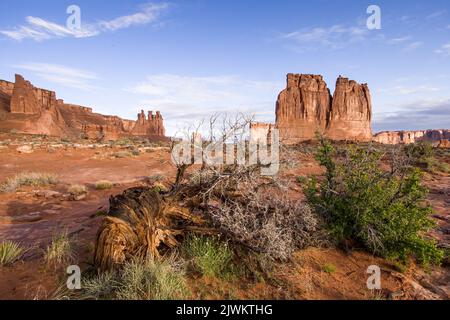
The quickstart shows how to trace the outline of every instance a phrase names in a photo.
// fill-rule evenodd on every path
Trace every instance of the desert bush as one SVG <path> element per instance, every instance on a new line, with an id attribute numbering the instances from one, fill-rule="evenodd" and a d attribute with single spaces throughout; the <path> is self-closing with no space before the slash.
<path id="1" fill-rule="evenodd" d="M 159 261 L 149 259 L 145 261 L 134 260 L 126 263 L 121 271 L 118 288 L 116 292 L 117 298 L 121 300 L 168 300 L 181 299 L 186 297 L 188 292 L 184 277 L 184 271 L 175 258 L 170 257 Z"/>
<path id="2" fill-rule="evenodd" d="M 131 155 L 135 156 L 139 156 L 140 155 L 140 151 L 137 149 L 132 149 L 131 151 Z"/>
<path id="3" fill-rule="evenodd" d="M 82 285 L 82 291 L 83 289 L 82 298 L 85 300 L 104 300 L 102 299 L 110 300 L 114 298 L 115 291 L 119 285 L 117 274 L 116 272 L 106 272 L 102 273 L 90 278 L 83 278 Z"/>
<path id="4" fill-rule="evenodd" d="M 421 183 L 421 174 L 419 170 L 410 166 L 408 160 L 391 157 L 390 171 L 383 171 L 380 167 L 380 160 L 384 154 L 370 147 L 365 148 L 352 146 L 347 148 L 343 156 L 339 158 L 335 157 L 334 147 L 327 141 L 321 138 L 321 144 L 317 154 L 317 160 L 326 168 L 325 179 L 318 183 L 313 179 L 306 190 L 307 197 L 311 205 L 324 216 L 333 234 L 341 241 L 352 239 L 362 244 L 373 253 L 386 257 L 406 262 L 409 257 L 414 256 L 423 264 L 438 263 L 442 258 L 442 252 L 438 250 L 434 242 L 425 237 L 424 233 L 430 230 L 434 225 L 430 215 L 433 211 L 425 201 L 427 190 Z"/>
<path id="5" fill-rule="evenodd" d="M 12 177 L 8 178 L 5 182 L 0 185 L 0 192 L 14 192 L 19 188 L 23 186 L 41 186 L 50 185 L 58 183 L 58 179 L 56 175 L 52 174 L 45 173 L 31 172 L 27 172 L 23 173 L 20 173 Z"/>
<path id="6" fill-rule="evenodd" d="M 211 168 L 207 168 L 192 175 L 189 180 L 183 187 L 195 193 L 201 203 L 200 207 L 208 208 L 206 214 L 211 220 L 214 227 L 221 233 L 229 237 L 234 244 L 239 244 L 273 259 L 285 260 L 290 258 L 295 249 L 303 248 L 317 243 L 320 233 L 319 221 L 308 205 L 300 201 L 292 201 L 285 196 L 285 191 L 276 177 L 261 178 L 258 167 L 231 166 L 218 171 Z"/>
<path id="7" fill-rule="evenodd" d="M 190 259 L 191 259 L 195 268 L 204 275 L 220 278 L 225 278 L 231 273 L 232 267 L 231 262 L 233 255 L 233 253 L 228 243 L 223 241 L 218 237 L 199 236 L 191 235 L 184 241 L 182 248 L 183 253 Z"/>
<path id="8" fill-rule="evenodd" d="M 143 260 L 135 258 L 129 261 L 119 270 L 97 274 L 90 278 L 85 279 L 82 284 L 82 291 L 81 298 L 99 300 L 105 299 L 110 300 L 168 300 L 183 299 L 187 298 L 189 293 L 185 279 L 184 262 L 172 255 L 162 259 L 158 260 L 149 259 Z"/>
<path id="9" fill-rule="evenodd" d="M 70 261 L 74 258 L 72 250 L 72 246 L 67 231 L 60 234 L 55 236 L 54 236 L 51 243 L 47 248 L 45 253 L 45 257 L 46 263 L 50 265 L 57 266 Z"/>
<path id="10" fill-rule="evenodd" d="M 100 180 L 95 183 L 95 189 L 100 190 L 104 190 L 111 189 L 113 185 L 110 181 L 104 180 Z"/>
<path id="11" fill-rule="evenodd" d="M 10 241 L 5 241 L 7 242 L 2 242 L 0 245 L 0 265 L 3 265 L 2 266 L 11 264 L 18 260 L 22 255 L 24 253 L 24 249 L 18 244 L 14 242 Z"/>
<path id="12" fill-rule="evenodd" d="M 420 141 L 415 143 L 404 145 L 403 147 L 403 151 L 408 159 L 409 159 L 411 164 L 417 166 L 427 169 L 429 166 L 430 160 L 433 159 L 435 154 L 431 143 L 424 141 Z"/>
<path id="13" fill-rule="evenodd" d="M 130 152 L 126 151 L 117 151 L 119 152 L 115 152 L 111 155 L 115 158 L 125 158 L 130 157 L 133 155 Z"/>
<path id="14" fill-rule="evenodd" d="M 73 184 L 75 185 L 70 185 L 66 191 L 72 195 L 76 196 L 84 194 L 88 192 L 88 191 L 85 185 Z"/>

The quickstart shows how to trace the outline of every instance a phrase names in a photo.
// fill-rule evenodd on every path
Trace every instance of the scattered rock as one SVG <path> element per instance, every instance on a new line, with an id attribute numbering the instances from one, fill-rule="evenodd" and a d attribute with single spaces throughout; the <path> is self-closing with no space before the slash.
<path id="1" fill-rule="evenodd" d="M 61 196 L 63 195 L 59 192 L 50 190 L 39 190 L 34 192 L 37 197 L 42 197 L 47 199 L 52 198 L 56 198 Z"/>
<path id="2" fill-rule="evenodd" d="M 16 216 L 0 216 L 0 224 L 8 224 L 34 222 L 42 220 L 42 214 L 39 212 L 34 212 L 28 214 Z"/>
<path id="3" fill-rule="evenodd" d="M 24 154 L 28 154 L 33 153 L 33 149 L 32 146 L 28 145 L 24 145 L 19 147 L 15 150 L 19 153 Z"/>

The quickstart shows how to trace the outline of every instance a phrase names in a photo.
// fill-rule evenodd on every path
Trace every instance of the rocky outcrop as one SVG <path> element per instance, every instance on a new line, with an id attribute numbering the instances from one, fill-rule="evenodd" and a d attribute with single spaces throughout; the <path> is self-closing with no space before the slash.
<path id="1" fill-rule="evenodd" d="M 30 82 L 25 80 L 22 76 L 16 75 L 14 84 L 0 79 L 0 130 L 5 131 L 14 130 L 21 133 L 52 135 L 50 136 L 85 137 L 94 139 L 115 140 L 126 137 L 136 136 L 147 137 L 155 139 L 164 138 L 165 133 L 162 116 L 159 111 L 154 115 L 150 111 L 148 120 L 143 113 L 138 116 L 138 121 L 126 120 L 116 116 L 109 116 L 93 113 L 92 108 L 65 103 L 62 99 L 57 99 L 55 92 L 34 87 Z"/>
<path id="2" fill-rule="evenodd" d="M 326 133 L 327 137 L 333 140 L 343 140 L 366 141 L 370 141 L 372 137 L 371 121 L 372 111 L 371 97 L 367 84 L 360 85 L 355 81 L 340 77 L 337 79 L 336 88 L 333 97 L 331 110 L 329 116 Z"/>
<path id="3" fill-rule="evenodd" d="M 142 110 L 138 115 L 138 119 L 134 125 L 131 131 L 133 135 L 138 136 L 165 136 L 165 130 L 163 124 L 163 118 L 158 110 L 154 115 L 152 110 L 148 112 L 148 117 L 146 118 L 145 112 Z"/>
<path id="4" fill-rule="evenodd" d="M 321 75 L 295 74 L 287 74 L 287 87 L 279 94 L 276 106 L 276 126 L 279 130 L 281 140 L 285 143 L 294 143 L 314 139 L 317 131 L 334 140 L 370 141 L 372 137 L 371 126 L 371 116 L 372 108 L 369 90 L 367 85 L 360 85 L 354 81 L 341 77 L 337 81 L 335 93 L 332 97 L 326 83 Z"/>
<path id="5" fill-rule="evenodd" d="M 280 138 L 286 143 L 314 139 L 316 131 L 325 132 L 331 106 L 331 93 L 321 75 L 287 74 L 287 88 L 279 94 L 276 105 L 276 125 L 280 132 Z"/>
<path id="6" fill-rule="evenodd" d="M 373 141 L 384 144 L 407 144 L 414 143 L 420 141 L 428 141 L 437 145 L 439 144 L 444 145 L 447 143 L 442 141 L 450 141 L 450 130 L 446 129 L 440 129 L 438 130 L 430 130 L 408 131 L 385 131 L 375 134 L 373 138 Z"/>

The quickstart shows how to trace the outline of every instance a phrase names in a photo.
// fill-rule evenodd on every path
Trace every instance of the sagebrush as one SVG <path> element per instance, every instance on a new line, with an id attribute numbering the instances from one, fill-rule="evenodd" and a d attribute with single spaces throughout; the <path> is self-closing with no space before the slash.
<path id="1" fill-rule="evenodd" d="M 439 263 L 443 256 L 442 251 L 437 248 L 435 242 L 424 235 L 435 225 L 430 216 L 433 212 L 432 208 L 426 201 L 427 189 L 421 184 L 421 172 L 416 168 L 409 165 L 408 157 L 390 156 L 389 170 L 381 170 L 381 161 L 386 155 L 370 146 L 366 147 L 351 146 L 345 149 L 342 155 L 338 157 L 329 141 L 321 138 L 321 144 L 318 150 L 317 159 L 326 170 L 325 177 L 321 182 L 312 179 L 307 190 L 307 197 L 310 203 L 318 212 L 324 216 L 333 234 L 342 242 L 348 239 L 356 240 L 372 252 L 382 256 L 406 262 L 409 257 L 415 257 L 424 264 Z"/>

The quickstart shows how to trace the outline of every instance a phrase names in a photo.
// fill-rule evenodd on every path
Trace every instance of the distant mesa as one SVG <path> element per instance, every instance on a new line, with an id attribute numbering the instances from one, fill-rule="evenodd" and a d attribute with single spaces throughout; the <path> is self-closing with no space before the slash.
<path id="1" fill-rule="evenodd" d="M 433 130 L 404 131 L 385 131 L 375 134 L 373 140 L 376 142 L 384 144 L 407 144 L 414 143 L 420 141 L 427 141 L 431 142 L 438 147 L 443 148 L 450 148 L 450 130 L 446 129 L 435 129 Z"/>
<path id="2" fill-rule="evenodd" d="M 21 75 L 15 75 L 15 83 L 0 80 L 0 131 L 7 131 L 14 130 L 19 133 L 34 134 L 42 134 L 51 136 L 70 137 L 78 137 L 82 136 L 93 139 L 112 140 L 129 137 L 145 137 L 153 139 L 165 139 L 165 131 L 162 115 L 157 111 L 154 115 L 151 110 L 146 117 L 144 111 L 138 114 L 137 121 L 123 119 L 117 116 L 104 115 L 93 113 L 92 108 L 65 103 L 62 99 L 57 99 L 55 92 L 34 87 L 30 82 L 25 80 Z"/>

